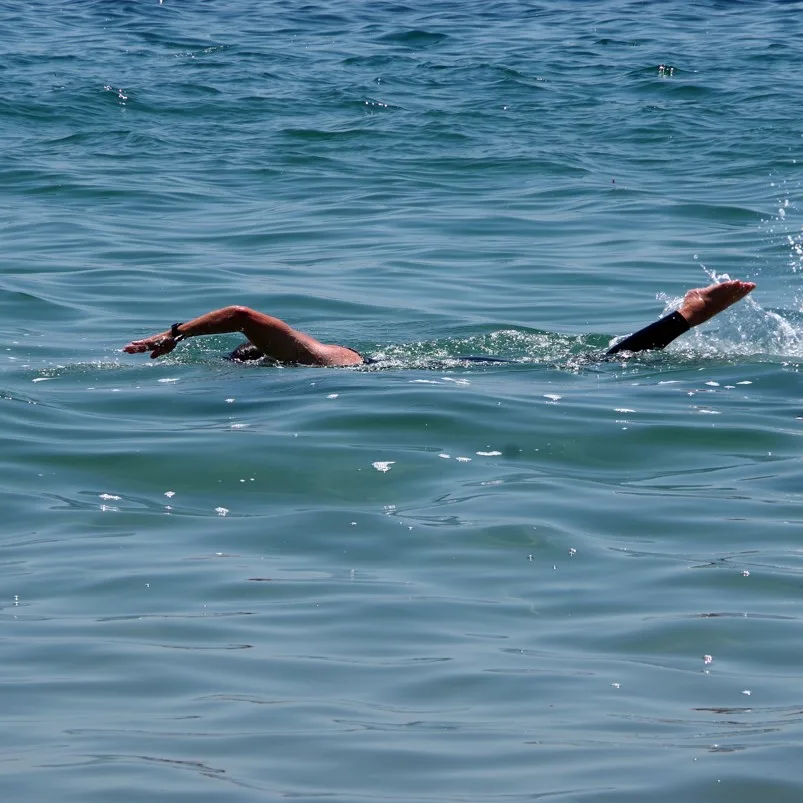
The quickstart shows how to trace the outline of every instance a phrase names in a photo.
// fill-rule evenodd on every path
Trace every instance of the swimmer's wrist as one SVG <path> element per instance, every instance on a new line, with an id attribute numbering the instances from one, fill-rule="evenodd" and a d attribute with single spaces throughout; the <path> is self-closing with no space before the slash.
<path id="1" fill-rule="evenodd" d="M 686 322 L 690 329 L 695 326 L 693 314 L 688 310 L 684 311 L 682 306 L 676 310 L 675 309 L 675 314 L 681 317 Z"/>

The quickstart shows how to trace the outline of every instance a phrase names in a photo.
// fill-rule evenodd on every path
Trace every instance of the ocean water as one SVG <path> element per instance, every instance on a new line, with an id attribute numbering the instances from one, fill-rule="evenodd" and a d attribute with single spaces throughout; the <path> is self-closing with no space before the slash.
<path id="1" fill-rule="evenodd" d="M 3 208 L 0 295 L 2 527 L 0 792 L 4 801 L 477 801 L 799 801 L 802 795 L 803 683 L 800 648 L 803 520 L 801 361 L 803 357 L 802 2 L 316 2 L 133 0 L 0 2 L 0 204 Z M 125 342 L 234 302 L 269 312 L 328 342 L 344 343 L 382 360 L 376 367 L 333 369 L 232 365 L 221 358 L 237 337 L 194 338 L 160 361 L 120 352 Z M 728 276 L 756 281 L 753 296 L 660 352 L 611 363 L 591 359 L 613 340 L 659 317 L 689 289 Z M 465 354 L 510 357 L 513 363 L 467 363 Z"/>

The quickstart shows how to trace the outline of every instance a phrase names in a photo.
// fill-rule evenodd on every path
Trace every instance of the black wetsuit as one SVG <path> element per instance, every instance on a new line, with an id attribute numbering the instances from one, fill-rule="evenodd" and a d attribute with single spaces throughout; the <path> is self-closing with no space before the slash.
<path id="1" fill-rule="evenodd" d="M 679 312 L 675 311 L 661 319 L 629 336 L 612 347 L 605 353 L 606 357 L 614 355 L 622 351 L 636 352 L 645 350 L 662 349 L 683 333 L 687 332 L 691 327 Z M 239 361 L 259 360 L 265 355 L 254 345 L 247 342 L 240 345 L 228 355 L 228 359 Z M 515 362 L 515 360 L 490 356 L 461 356 L 456 359 L 474 362 Z M 373 364 L 382 361 L 361 355 L 365 364 Z"/>
<path id="2" fill-rule="evenodd" d="M 629 336 L 606 351 L 606 356 L 610 356 L 622 351 L 636 352 L 653 349 L 662 349 L 679 336 L 692 328 L 679 312 L 675 311 L 661 319 Z"/>

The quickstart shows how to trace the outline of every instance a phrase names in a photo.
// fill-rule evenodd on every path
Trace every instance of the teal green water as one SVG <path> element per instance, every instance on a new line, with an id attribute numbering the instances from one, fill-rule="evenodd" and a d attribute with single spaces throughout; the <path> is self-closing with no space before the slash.
<path id="1" fill-rule="evenodd" d="M 800 658 L 802 556 L 801 361 L 803 354 L 803 213 L 801 209 L 803 4 L 796 2 L 335 3 L 54 1 L 0 4 L 3 248 L 0 257 L 0 464 L 3 482 L 0 792 L 4 801 L 505 801 L 800 801 L 803 698 Z M 250 305 L 383 360 L 378 367 L 353 370 L 235 366 L 220 359 L 237 338 L 193 339 L 159 362 L 120 352 L 125 342 L 231 302 Z M 662 314 L 687 289 L 726 275 L 758 282 L 752 298 L 659 353 L 607 364 L 587 357 Z M 514 357 L 515 363 L 469 364 L 466 354 Z"/>

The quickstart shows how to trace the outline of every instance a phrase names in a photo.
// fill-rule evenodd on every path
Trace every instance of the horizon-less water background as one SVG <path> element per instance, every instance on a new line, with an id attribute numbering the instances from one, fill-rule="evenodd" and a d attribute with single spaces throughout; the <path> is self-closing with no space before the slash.
<path id="1" fill-rule="evenodd" d="M 801 459 L 803 56 L 803 3 L 781 2 L 337 2 L 0 2 L 0 90 L 2 549 L 0 792 L 4 801 L 530 801 L 796 801 L 802 797 L 803 681 L 801 674 Z M 384 360 L 375 370 L 234 366 L 220 357 L 239 341 L 233 336 L 192 340 L 159 362 L 120 353 L 125 342 L 231 302 L 247 304 Z M 727 274 L 759 283 L 752 298 L 658 354 L 604 364 L 585 357 L 664 313 L 686 290 Z M 466 354 L 507 355 L 516 363 L 467 364 Z"/>

